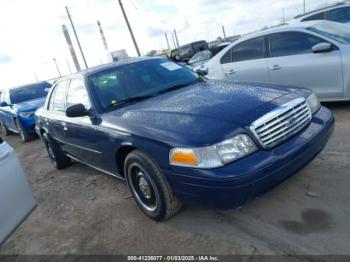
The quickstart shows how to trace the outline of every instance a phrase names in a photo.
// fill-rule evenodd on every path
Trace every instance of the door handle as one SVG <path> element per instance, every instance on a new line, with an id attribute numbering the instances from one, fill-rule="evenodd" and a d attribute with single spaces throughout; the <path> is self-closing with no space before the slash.
<path id="1" fill-rule="evenodd" d="M 0 161 L 2 161 L 8 157 L 10 153 L 11 152 L 7 151 L 6 152 L 0 155 Z"/>
<path id="2" fill-rule="evenodd" d="M 282 67 L 278 65 L 272 65 L 274 66 L 270 69 L 273 70 L 278 70 L 282 69 Z"/>
<path id="3" fill-rule="evenodd" d="M 67 125 L 66 122 L 62 122 L 64 121 L 60 122 L 61 125 L 65 127 Z"/>
<path id="4" fill-rule="evenodd" d="M 230 71 L 229 69 L 227 74 L 231 75 L 236 74 L 236 71 L 232 69 Z"/>

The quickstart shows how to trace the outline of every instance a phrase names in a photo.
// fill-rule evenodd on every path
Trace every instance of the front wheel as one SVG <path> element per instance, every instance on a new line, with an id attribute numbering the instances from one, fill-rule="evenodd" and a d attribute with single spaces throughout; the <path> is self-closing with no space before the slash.
<path id="1" fill-rule="evenodd" d="M 162 172 L 154 160 L 140 150 L 135 150 L 128 155 L 125 161 L 125 174 L 128 186 L 136 202 L 142 211 L 149 217 L 157 221 L 165 220 L 176 214 L 180 210 L 182 205 L 179 201 L 173 194 L 171 189 Z"/>
<path id="2" fill-rule="evenodd" d="M 33 137 L 26 132 L 22 127 L 20 123 L 17 118 L 16 122 L 17 128 L 21 139 L 23 143 L 25 143 L 31 140 Z"/>

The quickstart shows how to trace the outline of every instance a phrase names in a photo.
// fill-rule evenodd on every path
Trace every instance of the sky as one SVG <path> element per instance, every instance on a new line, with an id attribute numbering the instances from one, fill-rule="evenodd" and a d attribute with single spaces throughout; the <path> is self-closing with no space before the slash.
<path id="1" fill-rule="evenodd" d="M 75 68 L 62 32 L 62 24 L 67 26 L 82 69 L 84 65 L 64 6 L 69 8 L 89 67 L 107 62 L 107 56 L 100 37 L 97 25 L 97 19 L 101 22 L 110 51 L 125 49 L 130 56 L 135 56 L 136 52 L 117 0 L 0 0 L 0 30 L 1 34 L 0 49 L 0 90 L 27 83 L 58 77 L 58 72 L 53 60 L 55 58 L 62 76 L 70 73 L 69 66 L 74 73 Z M 269 26 L 277 25 L 283 21 L 283 9 L 286 21 L 303 12 L 303 0 L 178 0 L 174 1 L 166 0 L 122 0 L 142 55 L 151 50 L 165 49 L 167 45 L 164 34 L 168 33 L 170 43 L 172 48 L 171 32 L 176 28 L 180 45 L 193 41 L 200 40 L 211 41 L 223 36 L 221 26 L 225 26 L 226 36 L 245 34 Z M 334 3 L 340 0 L 306 0 L 306 11 Z"/>

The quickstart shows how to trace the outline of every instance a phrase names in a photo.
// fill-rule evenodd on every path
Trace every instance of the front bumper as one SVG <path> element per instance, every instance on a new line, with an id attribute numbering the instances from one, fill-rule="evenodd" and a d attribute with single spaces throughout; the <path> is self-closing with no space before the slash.
<path id="1" fill-rule="evenodd" d="M 175 195 L 182 201 L 186 203 L 225 208 L 232 207 L 238 207 L 242 205 L 247 201 L 265 192 L 294 174 L 310 162 L 326 145 L 334 129 L 334 118 L 332 113 L 326 107 L 322 107 L 314 116 L 310 124 L 301 131 L 290 138 L 285 142 L 271 149 L 267 150 L 262 149 L 244 158 L 220 168 L 206 170 L 180 167 L 172 167 L 168 170 L 163 170 L 168 180 Z"/>

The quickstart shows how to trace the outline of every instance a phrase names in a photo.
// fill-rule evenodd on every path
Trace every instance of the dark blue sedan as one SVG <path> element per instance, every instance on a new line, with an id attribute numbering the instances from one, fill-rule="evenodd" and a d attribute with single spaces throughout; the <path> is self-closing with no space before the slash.
<path id="1" fill-rule="evenodd" d="M 31 84 L 10 89 L 2 91 L 0 98 L 0 129 L 4 135 L 8 135 L 12 132 L 20 134 L 22 141 L 25 142 L 29 141 L 35 134 L 35 123 L 34 112 L 40 107 L 44 105 L 46 97 L 51 86 L 51 84 L 44 82 L 40 82 Z"/>
<path id="2" fill-rule="evenodd" d="M 259 83 L 210 81 L 177 64 L 161 58 L 140 58 L 102 66 L 82 72 L 58 81 L 50 93 L 43 108 L 37 111 L 37 132 L 41 135 L 51 160 L 58 169 L 66 167 L 74 159 L 126 181 L 138 205 L 145 214 L 155 220 L 164 220 L 175 214 L 181 207 L 181 203 L 194 203 L 217 208 L 238 207 L 294 174 L 312 160 L 325 146 L 333 130 L 334 120 L 332 113 L 318 102 L 317 98 L 310 90 L 291 87 Z"/>

